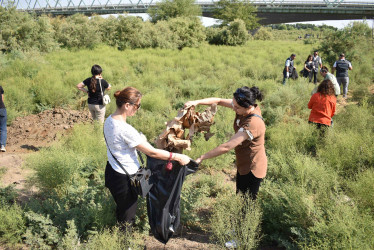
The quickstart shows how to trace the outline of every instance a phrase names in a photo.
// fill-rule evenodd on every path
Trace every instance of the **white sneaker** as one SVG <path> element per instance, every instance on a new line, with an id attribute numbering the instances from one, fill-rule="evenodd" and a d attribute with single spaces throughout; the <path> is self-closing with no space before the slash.
<path id="1" fill-rule="evenodd" d="M 0 151 L 5 152 L 6 152 L 5 146 L 3 145 L 1 145 Z"/>
<path id="2" fill-rule="evenodd" d="M 233 249 L 237 248 L 237 244 L 235 240 L 233 240 L 226 242 L 225 245 L 226 248 Z"/>

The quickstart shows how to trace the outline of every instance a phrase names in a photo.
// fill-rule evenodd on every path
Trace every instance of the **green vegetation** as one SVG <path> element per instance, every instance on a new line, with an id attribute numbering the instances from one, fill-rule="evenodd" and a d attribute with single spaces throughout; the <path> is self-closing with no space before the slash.
<path id="1" fill-rule="evenodd" d="M 252 30 L 260 26 L 258 22 L 260 18 L 257 18 L 256 12 L 256 8 L 252 5 L 251 1 L 245 0 L 244 1 L 238 0 L 221 0 L 216 3 L 216 11 L 214 17 L 223 21 L 221 25 L 225 26 L 236 19 L 241 19 L 245 24 L 246 30 Z"/>
<path id="2" fill-rule="evenodd" d="M 195 4 L 195 0 L 164 0 L 160 2 L 157 2 L 155 6 L 149 8 L 148 13 L 150 16 L 152 22 L 156 22 L 162 20 L 167 20 L 172 18 L 181 17 L 192 17 L 201 16 L 202 12 L 200 6 Z"/>
<path id="3" fill-rule="evenodd" d="M 301 40 L 285 40 L 290 36 L 294 36 L 299 30 L 286 31 L 265 29 L 253 40 L 249 40 L 242 46 L 213 46 L 202 42 L 205 33 L 193 19 L 181 17 L 152 24 L 129 18 L 110 18 L 106 20 L 94 17 L 91 21 L 113 23 L 103 33 L 107 39 L 91 47 L 89 38 L 86 45 L 68 45 L 79 49 L 63 48 L 42 55 L 34 49 L 22 52 L 16 49 L 28 39 L 6 44 L 8 53 L 0 55 L 0 82 L 6 92 L 6 101 L 10 123 L 15 117 L 55 107 L 80 108 L 86 96 L 75 89 L 75 85 L 90 75 L 89 70 L 93 64 L 102 65 L 104 78 L 113 86 L 113 91 L 132 85 L 143 93 L 142 108 L 129 122 L 146 135 L 151 143 L 164 128 L 164 123 L 174 117 L 186 101 L 212 96 L 230 98 L 237 87 L 257 85 L 264 93 L 265 98 L 261 105 L 267 127 L 266 146 L 269 164 L 268 174 L 261 186 L 257 203 L 247 203 L 234 195 L 235 187 L 232 177 L 235 172 L 233 152 L 205 161 L 199 171 L 186 179 L 181 198 L 181 221 L 183 226 L 195 230 L 211 232 L 218 249 L 226 240 L 237 239 L 241 248 L 250 249 L 259 246 L 276 246 L 288 249 L 373 249 L 374 213 L 374 189 L 372 180 L 374 168 L 374 119 L 374 98 L 368 87 L 372 86 L 374 57 L 373 48 L 365 32 L 366 28 L 353 24 L 344 31 L 331 31 L 331 37 L 343 34 L 353 40 L 352 46 L 345 48 L 347 59 L 352 61 L 354 70 L 350 72 L 350 97 L 347 107 L 339 106 L 339 112 L 334 118 L 334 127 L 328 130 L 324 138 L 320 138 L 314 128 L 306 123 L 310 112 L 306 107 L 313 87 L 305 78 L 287 82 L 286 86 L 281 85 L 284 61 L 292 52 L 297 55 L 295 62 L 297 69 L 302 69 L 306 55 L 319 47 L 322 60 L 329 56 L 322 48 L 329 48 L 326 43 L 330 38 L 316 40 L 315 44 L 305 43 Z M 104 170 L 106 162 L 106 151 L 100 125 L 77 125 L 70 134 L 57 143 L 34 154 L 27 161 L 27 167 L 36 170 L 32 180 L 41 192 L 26 205 L 14 205 L 16 194 L 10 186 L 0 189 L 0 216 L 8 220 L 0 226 L 0 243 L 11 246 L 22 243 L 34 248 L 91 249 L 122 249 L 126 246 L 135 249 L 142 249 L 143 237 L 148 231 L 145 202 L 141 198 L 136 221 L 136 232 L 130 237 L 121 233 L 115 225 L 115 208 L 111 195 L 104 185 Z M 195 136 L 191 151 L 186 153 L 193 158 L 227 140 L 233 134 L 232 123 L 235 114 L 229 109 L 219 108 L 211 132 L 216 133 L 207 143 L 201 135 Z M 147 26 L 159 28 L 152 35 L 162 34 L 166 39 L 157 40 L 157 46 L 144 46 L 147 36 L 141 28 Z M 53 22 L 75 22 L 86 26 L 85 17 L 74 16 L 69 19 L 53 19 Z M 168 37 L 173 37 L 172 27 L 181 39 L 170 50 Z M 233 25 L 230 35 L 234 36 L 243 24 L 237 20 L 237 26 Z M 107 107 L 107 115 L 114 111 L 116 103 L 112 102 Z M 208 39 L 215 37 L 213 29 L 207 32 Z M 138 31 L 137 37 L 129 37 L 130 31 Z M 266 40 L 267 33 L 273 34 L 273 41 Z M 67 40 L 73 43 L 72 34 Z M 245 216 L 240 211 L 248 211 Z"/>

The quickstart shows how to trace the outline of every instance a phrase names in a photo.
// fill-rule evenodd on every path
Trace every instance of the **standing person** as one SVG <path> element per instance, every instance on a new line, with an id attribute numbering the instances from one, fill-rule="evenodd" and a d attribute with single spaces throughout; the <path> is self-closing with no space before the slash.
<path id="1" fill-rule="evenodd" d="M 324 129 L 330 127 L 332 124 L 332 118 L 335 113 L 336 103 L 336 99 L 334 87 L 330 80 L 325 80 L 318 86 L 317 93 L 313 94 L 308 104 L 308 108 L 312 110 L 309 117 L 309 123 L 315 124 L 318 129 Z"/>
<path id="2" fill-rule="evenodd" d="M 2 152 L 6 152 L 6 147 L 5 149 L 7 137 L 7 113 L 6 108 L 4 102 L 4 91 L 1 85 L 0 87 L 0 151 Z"/>
<path id="3" fill-rule="evenodd" d="M 234 122 L 234 128 L 235 134 L 229 140 L 199 157 L 195 162 L 200 163 L 204 160 L 216 157 L 235 149 L 237 170 L 236 183 L 236 193 L 240 192 L 244 194 L 249 194 L 252 199 L 256 199 L 261 182 L 266 175 L 267 169 L 267 158 L 265 152 L 265 124 L 261 116 L 261 112 L 260 107 L 256 104 L 256 100 L 262 100 L 263 96 L 259 89 L 255 87 L 250 88 L 246 87 L 241 87 L 236 90 L 232 99 L 210 98 L 192 101 L 188 101 L 185 106 L 209 105 L 214 104 L 233 109 L 236 114 Z"/>
<path id="4" fill-rule="evenodd" d="M 320 57 L 318 55 L 318 51 L 314 51 L 313 58 L 313 63 L 314 67 L 313 68 L 313 80 L 314 84 L 317 84 L 317 77 L 319 69 L 319 65 L 322 69 L 323 64 L 322 66 L 322 61 Z"/>
<path id="5" fill-rule="evenodd" d="M 98 65 L 93 65 L 91 69 L 92 77 L 86 79 L 82 82 L 77 85 L 77 88 L 81 91 L 88 93 L 88 107 L 91 114 L 93 120 L 97 120 L 102 123 L 104 122 L 105 114 L 106 109 L 103 103 L 103 95 L 106 90 L 111 90 L 111 85 L 106 82 L 102 77 L 102 68 Z"/>
<path id="6" fill-rule="evenodd" d="M 348 70 L 352 70 L 352 66 L 350 62 L 349 61 L 345 59 L 345 54 L 343 53 L 341 53 L 338 61 L 335 62 L 333 66 L 332 72 L 333 74 L 336 69 L 336 76 L 339 87 L 339 89 L 342 84 L 343 86 L 343 98 L 347 98 L 348 87 L 349 83 Z"/>
<path id="7" fill-rule="evenodd" d="M 282 84 L 284 85 L 286 84 L 286 80 L 291 76 L 292 72 L 295 68 L 296 71 L 296 67 L 294 65 L 294 60 L 296 57 L 296 55 L 292 53 L 290 57 L 286 59 L 285 66 L 283 72 L 283 80 Z"/>
<path id="8" fill-rule="evenodd" d="M 107 144 L 107 154 L 108 160 L 105 171 L 105 185 L 110 191 L 117 206 L 116 211 L 117 221 L 124 226 L 132 226 L 135 220 L 135 215 L 137 207 L 137 202 L 138 196 L 131 191 L 131 186 L 129 176 L 123 171 L 122 167 L 131 175 L 135 174 L 139 168 L 139 163 L 137 157 L 137 149 L 149 156 L 159 159 L 167 160 L 169 159 L 178 161 L 181 165 L 185 165 L 191 160 L 188 156 L 181 154 L 168 152 L 164 150 L 156 149 L 147 142 L 146 138 L 127 122 L 127 118 L 135 115 L 140 108 L 142 95 L 138 90 L 132 87 L 128 87 L 120 91 L 117 91 L 114 95 L 116 102 L 117 108 L 115 112 L 107 118 L 104 124 L 104 134 Z"/>
<path id="9" fill-rule="evenodd" d="M 309 78 L 309 82 L 313 81 L 312 80 L 314 66 L 313 57 L 312 55 L 309 55 L 307 59 L 304 64 L 304 72 L 303 76 L 306 78 L 307 77 Z"/>

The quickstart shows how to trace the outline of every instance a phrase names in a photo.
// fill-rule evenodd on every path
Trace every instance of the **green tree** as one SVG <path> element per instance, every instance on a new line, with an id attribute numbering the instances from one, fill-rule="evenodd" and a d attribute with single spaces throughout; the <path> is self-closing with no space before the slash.
<path id="1" fill-rule="evenodd" d="M 215 4 L 217 8 L 213 17 L 223 20 L 222 25 L 226 25 L 236 19 L 240 19 L 244 21 L 247 30 L 251 30 L 256 28 L 260 26 L 258 22 L 259 20 L 256 14 L 257 9 L 251 4 L 249 0 L 221 0 Z"/>
<path id="2" fill-rule="evenodd" d="M 202 13 L 200 6 L 196 5 L 194 0 L 164 0 L 157 3 L 155 7 L 149 8 L 148 13 L 151 17 L 151 21 L 155 23 L 161 20 L 167 20 L 171 18 L 182 17 L 191 17 L 200 16 Z"/>

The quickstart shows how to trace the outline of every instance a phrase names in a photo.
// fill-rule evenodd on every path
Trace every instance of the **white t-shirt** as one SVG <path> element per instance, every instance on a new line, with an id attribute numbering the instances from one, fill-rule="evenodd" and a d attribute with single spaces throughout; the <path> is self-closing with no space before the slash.
<path id="1" fill-rule="evenodd" d="M 107 144 L 107 152 L 108 160 L 113 169 L 119 173 L 126 174 L 122 169 L 117 162 L 112 156 L 112 153 L 130 175 L 134 174 L 138 171 L 139 167 L 139 163 L 135 147 L 144 142 L 145 140 L 136 129 L 126 122 L 114 119 L 110 115 L 106 120 L 104 124 L 104 133 L 106 138 Z M 109 152 L 108 146 L 111 150 Z"/>

